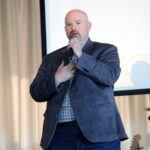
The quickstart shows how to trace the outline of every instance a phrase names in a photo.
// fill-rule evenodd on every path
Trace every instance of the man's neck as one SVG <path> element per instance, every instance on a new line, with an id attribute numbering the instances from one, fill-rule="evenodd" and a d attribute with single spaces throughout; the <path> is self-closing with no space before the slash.
<path id="1" fill-rule="evenodd" d="M 82 50 L 83 48 L 87 42 L 88 41 L 88 37 L 84 39 L 83 38 L 82 45 Z"/>

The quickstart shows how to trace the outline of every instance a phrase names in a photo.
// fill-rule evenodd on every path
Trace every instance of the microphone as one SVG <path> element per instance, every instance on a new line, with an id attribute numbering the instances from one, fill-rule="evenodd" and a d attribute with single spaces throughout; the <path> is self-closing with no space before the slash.
<path id="1" fill-rule="evenodd" d="M 65 52 L 63 58 L 65 66 L 66 65 L 71 61 L 72 57 L 74 54 L 72 48 L 67 48 L 67 50 Z"/>
<path id="2" fill-rule="evenodd" d="M 68 57 L 69 61 L 71 61 L 74 54 L 73 50 L 74 49 L 70 48 L 68 50 Z"/>
<path id="3" fill-rule="evenodd" d="M 78 61 L 78 58 L 74 53 L 72 48 L 69 48 L 69 58 L 68 56 L 69 62 L 70 62 L 76 65 Z"/>

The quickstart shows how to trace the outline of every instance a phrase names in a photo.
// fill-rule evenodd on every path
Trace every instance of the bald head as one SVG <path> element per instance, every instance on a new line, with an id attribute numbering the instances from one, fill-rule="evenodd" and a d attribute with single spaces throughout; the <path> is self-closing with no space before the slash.
<path id="1" fill-rule="evenodd" d="M 91 24 L 88 20 L 88 16 L 87 15 L 84 11 L 76 9 L 69 11 L 66 16 L 65 21 L 65 28 L 66 34 L 69 40 L 72 40 L 70 39 L 75 38 L 79 40 L 80 38 L 80 42 L 81 40 L 83 44 L 84 43 L 87 41 L 89 34 L 89 32 L 91 28 Z"/>
<path id="2" fill-rule="evenodd" d="M 67 21 L 70 16 L 75 16 L 80 15 L 85 22 L 88 22 L 88 18 L 87 14 L 83 11 L 78 9 L 74 9 L 70 11 L 66 14 L 65 21 L 65 25 Z"/>

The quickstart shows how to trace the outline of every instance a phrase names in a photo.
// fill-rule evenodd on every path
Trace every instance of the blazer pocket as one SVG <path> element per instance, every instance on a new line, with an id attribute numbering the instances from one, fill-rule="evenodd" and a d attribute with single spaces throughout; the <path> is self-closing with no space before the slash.
<path id="1" fill-rule="evenodd" d="M 113 110 L 113 105 L 109 102 L 105 102 L 107 103 L 100 103 L 95 105 L 97 111 L 100 116 L 102 115 L 106 116 L 104 115 L 112 115 L 114 111 Z"/>
<path id="2" fill-rule="evenodd" d="M 103 104 L 108 104 L 109 106 L 110 102 L 110 101 L 108 97 L 106 96 L 102 96 L 101 98 L 97 98 L 97 96 L 94 100 L 95 102 L 95 106 Z"/>

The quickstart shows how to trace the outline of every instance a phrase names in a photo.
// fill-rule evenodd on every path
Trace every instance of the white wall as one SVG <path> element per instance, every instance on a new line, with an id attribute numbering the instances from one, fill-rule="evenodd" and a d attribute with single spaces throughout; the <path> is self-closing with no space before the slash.
<path id="1" fill-rule="evenodd" d="M 115 90 L 137 89 L 144 88 L 150 88 L 150 35 L 150 11 L 149 7 L 150 5 L 150 1 L 146 0 L 94 0 L 90 1 L 84 0 L 75 0 L 77 1 L 69 0 L 64 1 L 50 0 L 46 0 L 47 34 L 47 47 L 48 53 L 67 44 L 68 41 L 65 35 L 64 28 L 64 18 L 67 12 L 72 9 L 76 8 L 81 9 L 87 12 L 89 19 L 93 25 L 90 35 L 92 40 L 97 41 L 115 44 L 118 48 L 121 60 L 121 66 L 122 70 L 121 75 L 118 81 L 115 86 Z"/>

